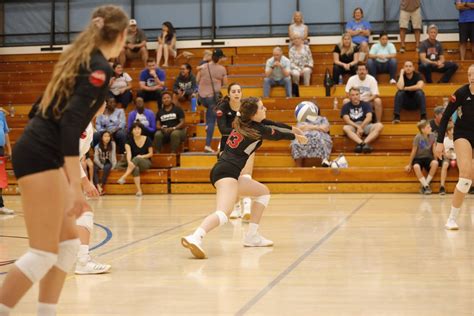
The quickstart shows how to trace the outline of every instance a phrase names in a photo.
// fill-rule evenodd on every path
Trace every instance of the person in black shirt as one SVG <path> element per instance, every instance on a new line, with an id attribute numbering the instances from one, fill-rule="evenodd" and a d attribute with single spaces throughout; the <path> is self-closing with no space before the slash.
<path id="1" fill-rule="evenodd" d="M 343 34 L 341 39 L 341 43 L 336 45 L 333 51 L 333 58 L 334 62 L 333 69 L 333 80 L 336 84 L 339 83 L 339 77 L 345 74 L 356 75 L 356 67 L 359 61 L 359 54 L 357 46 L 352 41 L 352 36 L 348 33 Z"/>
<path id="2" fill-rule="evenodd" d="M 393 119 L 392 123 L 396 124 L 400 123 L 400 113 L 402 107 L 408 110 L 420 109 L 420 120 L 426 120 L 426 99 L 423 91 L 424 83 L 420 74 L 414 71 L 414 67 L 412 61 L 406 61 L 403 68 L 400 71 L 400 75 L 396 85 L 398 90 L 395 97 Z"/>
<path id="3" fill-rule="evenodd" d="M 166 91 L 162 95 L 162 101 L 163 107 L 158 112 L 156 118 L 157 119 L 156 124 L 157 130 L 154 136 L 154 146 L 158 154 L 161 152 L 163 143 L 171 143 L 171 153 L 177 153 L 180 144 L 184 142 L 186 138 L 185 121 L 185 115 L 183 110 L 178 106 L 172 103 L 172 97 L 171 93 Z"/>
<path id="4" fill-rule="evenodd" d="M 261 100 L 254 98 L 247 98 L 242 101 L 239 113 L 234 122 L 234 128 L 229 136 L 225 147 L 217 162 L 212 169 L 210 175 L 211 182 L 216 189 L 216 212 L 206 217 L 194 233 L 181 239 L 182 245 L 190 250 L 197 259 L 203 259 L 207 257 L 202 247 L 202 240 L 206 233 L 219 226 L 225 224 L 236 200 L 239 195 L 255 197 L 248 231 L 244 240 L 244 247 L 265 247 L 272 246 L 273 242 L 261 236 L 257 231 L 262 214 L 270 199 L 269 188 L 253 179 L 239 177 L 250 155 L 256 151 L 262 144 L 263 139 L 276 140 L 286 139 L 291 140 L 296 139 L 302 143 L 308 142 L 301 130 L 281 123 L 277 123 L 265 120 L 266 110 Z"/>
<path id="5" fill-rule="evenodd" d="M 457 118 L 454 125 L 454 144 L 459 174 L 459 179 L 454 191 L 450 215 L 445 226 L 447 230 L 457 230 L 459 227 L 456 221 L 465 196 L 469 191 L 472 181 L 472 153 L 474 146 L 474 65 L 471 65 L 468 70 L 468 77 L 469 83 L 456 90 L 443 114 L 439 128 L 435 153 L 438 159 L 442 159 L 445 151 L 443 143 L 448 123 L 454 112 L 457 111 Z"/>
<path id="6" fill-rule="evenodd" d="M 14 148 L 13 153 L 13 167 L 22 195 L 23 208 L 30 246 L 29 250 L 17 260 L 6 277 L 0 292 L 0 315 L 7 315 L 35 282 L 42 281 L 40 288 L 38 310 L 39 315 L 55 315 L 56 307 L 67 272 L 74 266 L 79 245 L 76 220 L 84 211 L 90 209 L 81 189 L 79 155 L 79 140 L 82 133 L 104 102 L 108 94 L 109 81 L 112 75 L 112 70 L 107 60 L 118 57 L 125 42 L 129 18 L 118 6 L 106 5 L 94 10 L 91 20 L 84 31 L 78 35 L 73 43 L 60 57 L 56 64 L 50 81 L 37 105 L 37 109 Z"/>
<path id="7" fill-rule="evenodd" d="M 135 183 L 137 189 L 136 196 L 142 196 L 140 173 L 145 171 L 151 168 L 151 158 L 153 155 L 153 149 L 151 140 L 146 136 L 144 134 L 144 126 L 139 122 L 134 122 L 131 128 L 131 132 L 128 140 L 125 146 L 126 154 L 125 153 L 126 161 L 119 162 L 118 167 L 122 168 L 126 167 L 126 171 L 116 182 L 123 185 L 126 181 L 126 177 L 132 174 L 134 183 Z"/>

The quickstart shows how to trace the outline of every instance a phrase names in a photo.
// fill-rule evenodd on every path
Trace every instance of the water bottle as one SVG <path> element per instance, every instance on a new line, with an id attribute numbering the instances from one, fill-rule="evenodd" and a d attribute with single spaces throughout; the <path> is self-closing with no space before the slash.
<path id="1" fill-rule="evenodd" d="M 10 117 L 14 117 L 15 115 L 15 111 L 14 107 L 11 102 L 10 100 L 9 105 L 9 111 Z"/>
<path id="2" fill-rule="evenodd" d="M 197 98 L 195 97 L 194 96 L 191 100 L 191 110 L 192 112 L 196 112 L 197 108 Z"/>
<path id="3" fill-rule="evenodd" d="M 338 80 L 338 84 L 341 85 L 343 84 L 343 78 L 342 74 L 340 74 Z"/>
<path id="4" fill-rule="evenodd" d="M 338 101 L 337 97 L 335 97 L 333 103 L 333 110 L 338 110 Z"/>

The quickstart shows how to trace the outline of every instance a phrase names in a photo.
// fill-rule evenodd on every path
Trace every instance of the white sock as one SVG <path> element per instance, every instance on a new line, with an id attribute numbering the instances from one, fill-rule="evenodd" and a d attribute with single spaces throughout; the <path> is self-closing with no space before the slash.
<path id="1" fill-rule="evenodd" d="M 5 305 L 0 303 L 0 316 L 9 316 L 10 314 L 11 308 L 10 308 Z"/>
<path id="2" fill-rule="evenodd" d="M 452 206 L 451 205 L 451 210 L 449 218 L 456 220 L 457 217 L 460 211 L 460 208 L 456 208 Z"/>
<path id="3" fill-rule="evenodd" d="M 78 255 L 77 256 L 79 260 L 83 262 L 88 260 L 89 256 L 89 245 L 85 245 L 81 244 L 79 247 Z"/>
<path id="4" fill-rule="evenodd" d="M 202 228 L 200 227 L 199 226 L 193 234 L 193 236 L 194 236 L 200 240 L 204 238 L 206 234 L 206 231 Z"/>
<path id="5" fill-rule="evenodd" d="M 425 178 L 426 177 L 421 177 L 419 180 L 423 187 L 429 186 L 428 185 L 428 184 Z"/>
<path id="6" fill-rule="evenodd" d="M 432 178 L 431 174 L 430 176 L 429 174 L 426 178 L 426 181 L 429 186 L 430 181 L 431 183 Z"/>
<path id="7" fill-rule="evenodd" d="M 252 236 L 256 234 L 259 227 L 259 224 L 253 223 L 249 223 L 249 228 L 247 234 L 250 236 Z"/>
<path id="8" fill-rule="evenodd" d="M 38 304 L 37 311 L 37 315 L 40 316 L 56 316 L 56 304 L 52 304 L 44 303 L 39 302 Z"/>

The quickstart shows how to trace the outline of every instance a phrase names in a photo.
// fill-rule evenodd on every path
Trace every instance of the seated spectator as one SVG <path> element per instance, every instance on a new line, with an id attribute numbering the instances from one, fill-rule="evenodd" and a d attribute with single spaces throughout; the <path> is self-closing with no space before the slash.
<path id="1" fill-rule="evenodd" d="M 156 127 L 156 119 L 154 113 L 149 109 L 145 108 L 143 99 L 141 97 L 137 97 L 135 101 L 135 110 L 131 111 L 128 116 L 128 123 L 127 121 L 128 133 L 131 133 L 131 128 L 135 122 L 140 122 L 144 128 L 142 134 L 147 136 L 151 139 L 153 139 L 155 133 Z"/>
<path id="2" fill-rule="evenodd" d="M 358 62 L 361 63 L 367 64 L 369 57 L 370 49 L 369 51 L 369 46 L 368 42 L 362 42 L 358 47 L 359 54 L 359 58 Z"/>
<path id="3" fill-rule="evenodd" d="M 444 152 L 442 165 L 440 182 L 440 186 L 439 195 L 446 195 L 445 182 L 447 177 L 447 173 L 449 168 L 457 168 L 456 156 L 453 137 L 454 127 L 454 123 L 449 123 L 446 131 L 446 135 L 443 142 L 445 152 Z"/>
<path id="4" fill-rule="evenodd" d="M 420 109 L 420 116 L 421 120 L 426 120 L 426 99 L 423 91 L 424 83 L 420 74 L 414 71 L 414 67 L 412 61 L 406 61 L 403 69 L 400 70 L 400 75 L 397 84 L 397 92 L 395 98 L 393 121 L 394 124 L 400 123 L 400 112 L 402 108 L 409 110 L 413 110 Z"/>
<path id="5" fill-rule="evenodd" d="M 382 120 L 382 101 L 379 96 L 379 92 L 377 80 L 373 76 L 369 75 L 367 69 L 367 65 L 359 62 L 357 66 L 357 74 L 349 78 L 344 90 L 349 98 L 349 92 L 352 87 L 358 88 L 360 92 L 360 98 L 361 100 L 370 104 L 375 112 L 375 117 L 374 121 L 379 122 Z M 343 105 L 350 100 L 347 98 L 343 100 Z"/>
<path id="6" fill-rule="evenodd" d="M 380 39 L 378 43 L 373 44 L 370 50 L 368 64 L 369 74 L 376 78 L 378 73 L 390 73 L 390 84 L 395 84 L 396 82 L 395 78 L 397 70 L 396 48 L 393 43 L 388 42 L 388 34 L 383 31 L 380 35 Z"/>
<path id="7" fill-rule="evenodd" d="M 271 87 L 276 86 L 285 86 L 286 97 L 291 97 L 292 88 L 292 84 L 290 76 L 291 67 L 291 63 L 289 59 L 284 56 L 281 48 L 276 46 L 273 50 L 273 57 L 267 60 L 266 62 L 264 84 L 263 83 L 264 93 L 264 97 L 269 97 Z"/>
<path id="8" fill-rule="evenodd" d="M 359 45 L 363 42 L 368 42 L 372 27 L 371 26 L 370 22 L 363 20 L 363 12 L 362 8 L 358 7 L 353 10 L 353 21 L 349 21 L 346 25 L 346 32 L 352 36 L 352 41 L 357 45 Z"/>
<path id="9" fill-rule="evenodd" d="M 105 131 L 101 135 L 99 143 L 95 146 L 94 151 L 94 168 L 93 183 L 97 188 L 100 195 L 106 194 L 105 193 L 104 189 L 111 170 L 115 168 L 117 163 L 116 152 L 116 145 L 114 141 L 112 141 L 112 136 L 109 132 Z M 99 170 L 102 170 L 102 175 L 101 180 L 99 183 Z"/>
<path id="10" fill-rule="evenodd" d="M 429 124 L 426 120 L 422 120 L 417 125 L 419 132 L 414 138 L 412 150 L 410 156 L 409 164 L 404 168 L 408 173 L 413 169 L 417 178 L 421 184 L 421 188 L 420 193 L 427 195 L 433 193 L 430 187 L 430 183 L 434 176 L 438 168 L 438 162 L 434 157 L 435 139 L 433 134 L 431 134 L 431 128 Z M 423 168 L 429 175 L 425 178 L 423 174 Z"/>
<path id="11" fill-rule="evenodd" d="M 162 32 L 158 38 L 158 42 L 156 60 L 158 67 L 160 66 L 162 55 L 164 58 L 163 67 L 168 67 L 168 61 L 170 53 L 175 59 L 177 54 L 176 43 L 176 32 L 171 22 L 167 21 L 162 24 Z"/>
<path id="12" fill-rule="evenodd" d="M 293 36 L 293 45 L 290 50 L 289 54 L 291 65 L 291 75 L 294 83 L 298 85 L 302 76 L 303 80 L 305 86 L 309 86 L 310 84 L 313 67 L 313 60 L 311 51 L 309 46 L 305 45 L 302 38 L 298 34 Z"/>
<path id="13" fill-rule="evenodd" d="M 427 83 L 432 83 L 432 72 L 439 72 L 444 74 L 438 83 L 447 83 L 458 69 L 458 65 L 453 62 L 449 62 L 445 61 L 444 52 L 441 42 L 437 41 L 438 27 L 433 24 L 428 27 L 428 39 L 421 42 L 420 49 L 419 70 L 425 77 Z"/>
<path id="14" fill-rule="evenodd" d="M 421 0 L 400 0 L 400 14 L 399 18 L 400 34 L 400 42 L 401 46 L 400 49 L 400 53 L 405 53 L 405 43 L 406 33 L 410 20 L 411 20 L 413 30 L 415 35 L 416 46 L 417 52 L 419 46 L 420 40 L 420 36 L 422 24 L 421 9 Z"/>
<path id="15" fill-rule="evenodd" d="M 303 16 L 301 12 L 299 11 L 295 11 L 292 18 L 292 22 L 289 26 L 288 30 L 288 34 L 290 41 L 290 47 L 292 43 L 291 39 L 292 40 L 293 39 L 295 35 L 300 35 L 299 36 L 303 41 L 304 45 L 309 43 L 308 32 L 308 26 L 304 24 Z"/>
<path id="16" fill-rule="evenodd" d="M 189 100 L 196 96 L 197 86 L 196 79 L 192 73 L 192 67 L 188 62 L 180 66 L 180 73 L 176 79 L 173 86 L 173 103 L 177 105 L 184 101 Z"/>
<path id="17" fill-rule="evenodd" d="M 435 137 L 435 140 L 437 137 L 439 128 L 444 111 L 445 108 L 442 106 L 436 106 L 434 109 L 434 118 L 429 121 L 432 131 Z"/>
<path id="18" fill-rule="evenodd" d="M 147 59 L 147 65 L 145 69 L 141 71 L 140 76 L 139 82 L 140 86 L 140 90 L 138 93 L 139 97 L 143 98 L 144 102 L 152 101 L 156 101 L 158 109 L 162 108 L 161 107 L 161 92 L 166 89 L 165 82 L 166 77 L 165 72 L 156 66 L 156 61 L 152 58 Z"/>
<path id="19" fill-rule="evenodd" d="M 199 98 L 200 102 L 206 109 L 206 141 L 204 149 L 204 152 L 215 153 L 211 146 L 212 139 L 215 127 L 216 119 L 216 114 L 215 112 L 220 93 L 221 88 L 227 84 L 227 72 L 225 68 L 221 63 L 225 57 L 224 52 L 218 48 L 213 51 L 212 60 L 208 63 L 203 65 L 203 67 L 197 76 Z"/>
<path id="20" fill-rule="evenodd" d="M 124 109 L 126 109 L 132 100 L 132 95 L 131 91 L 132 85 L 131 83 L 132 79 L 127 73 L 123 71 L 123 68 L 121 64 L 116 64 L 113 66 L 114 72 L 114 76 L 111 78 L 109 90 L 111 95 L 115 98 L 116 102 L 121 104 Z"/>
<path id="21" fill-rule="evenodd" d="M 358 64 L 359 58 L 358 48 L 352 41 L 351 35 L 348 32 L 342 35 L 340 43 L 335 45 L 333 52 L 333 58 L 334 62 L 333 67 L 333 80 L 336 84 L 342 81 L 340 77 L 345 74 L 356 75 L 356 65 Z"/>
<path id="22" fill-rule="evenodd" d="M 297 127 L 304 132 L 304 136 L 306 136 L 308 140 L 307 144 L 303 145 L 295 141 L 292 141 L 291 146 L 291 150 L 292 156 L 296 163 L 296 167 L 303 167 L 305 158 L 321 158 L 323 167 L 329 167 L 330 163 L 329 160 L 333 145 L 331 137 L 329 134 L 329 122 L 327 118 L 319 115 L 319 108 L 318 110 L 318 115 L 314 121 L 310 121 L 298 123 Z"/>
<path id="23" fill-rule="evenodd" d="M 126 130 L 125 129 L 126 123 L 124 110 L 116 108 L 116 100 L 112 97 L 107 99 L 106 103 L 106 108 L 103 114 L 98 116 L 96 119 L 96 131 L 94 134 L 94 139 L 93 144 L 94 146 L 98 144 L 100 139 L 100 135 L 107 130 L 111 135 L 117 146 L 117 150 L 119 154 L 123 153 L 125 149 L 125 143 L 127 136 Z"/>
<path id="24" fill-rule="evenodd" d="M 369 145 L 376 140 L 383 128 L 382 123 L 371 123 L 373 114 L 371 106 L 367 102 L 361 101 L 360 92 L 359 88 L 352 87 L 349 91 L 350 102 L 345 103 L 341 111 L 341 116 L 345 124 L 343 130 L 346 135 L 357 144 L 354 151 L 357 153 L 370 153 L 374 149 Z M 365 139 L 361 138 L 366 135 Z"/>
<path id="25" fill-rule="evenodd" d="M 148 58 L 148 52 L 146 44 L 147 40 L 146 36 L 143 30 L 142 30 L 137 27 L 137 23 L 135 19 L 131 19 L 130 21 L 124 49 L 122 51 L 119 57 L 119 62 L 121 65 L 125 65 L 127 59 L 131 59 L 140 58 L 146 67 L 146 62 Z"/>
<path id="26" fill-rule="evenodd" d="M 125 146 L 126 150 L 125 156 L 126 160 L 123 160 L 118 163 L 118 167 L 122 169 L 126 168 L 125 172 L 116 183 L 123 184 L 126 182 L 126 177 L 132 174 L 134 183 L 137 189 L 136 196 L 142 196 L 143 192 L 141 186 L 140 173 L 150 169 L 152 165 L 151 158 L 153 155 L 153 149 L 151 140 L 147 137 L 143 135 L 143 127 L 140 122 L 135 122 L 132 126 L 130 135 Z"/>
<path id="27" fill-rule="evenodd" d="M 185 122 L 185 116 L 184 112 L 180 107 L 173 104 L 171 94 L 172 93 L 166 92 L 163 95 L 163 108 L 158 112 L 156 124 L 157 130 L 154 136 L 154 146 L 158 154 L 162 151 L 162 145 L 165 143 L 171 143 L 171 153 L 177 153 L 180 145 L 184 142 L 186 137 Z"/>

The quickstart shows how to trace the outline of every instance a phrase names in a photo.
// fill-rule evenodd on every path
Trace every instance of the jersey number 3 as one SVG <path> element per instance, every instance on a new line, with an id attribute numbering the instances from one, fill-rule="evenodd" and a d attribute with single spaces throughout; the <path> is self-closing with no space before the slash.
<path id="1" fill-rule="evenodd" d="M 244 137 L 239 133 L 234 130 L 233 130 L 229 136 L 226 144 L 230 147 L 234 149 L 238 147 L 241 142 L 243 141 Z"/>

